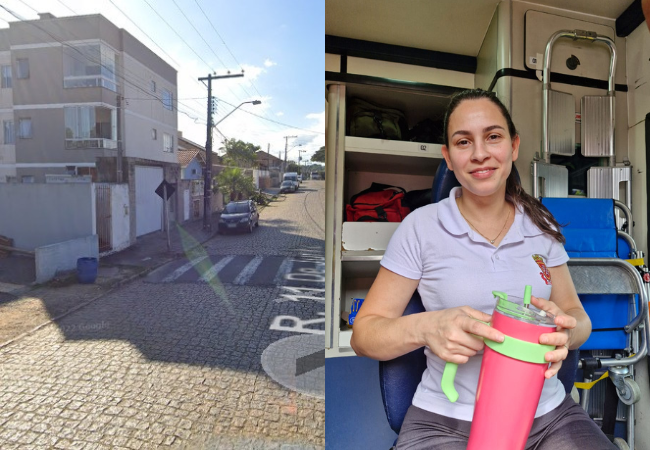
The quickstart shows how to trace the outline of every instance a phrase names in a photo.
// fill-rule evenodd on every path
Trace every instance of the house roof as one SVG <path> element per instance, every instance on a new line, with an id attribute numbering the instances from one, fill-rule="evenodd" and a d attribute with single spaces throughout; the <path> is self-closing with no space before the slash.
<path id="1" fill-rule="evenodd" d="M 264 151 L 259 151 L 256 153 L 257 159 L 258 161 L 265 162 L 282 163 L 282 160 Z"/>
<path id="2" fill-rule="evenodd" d="M 178 161 L 181 167 L 186 167 L 190 164 L 193 159 L 197 158 L 198 161 L 203 165 L 205 162 L 204 152 L 197 150 L 186 150 L 178 148 L 177 155 Z"/>

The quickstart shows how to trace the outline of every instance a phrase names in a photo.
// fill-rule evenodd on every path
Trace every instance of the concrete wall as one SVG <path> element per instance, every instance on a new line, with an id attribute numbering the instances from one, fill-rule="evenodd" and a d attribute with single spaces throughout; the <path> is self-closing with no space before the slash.
<path id="1" fill-rule="evenodd" d="M 98 258 L 98 235 L 93 235 L 36 248 L 35 262 L 36 282 L 43 283 L 53 278 L 57 272 L 72 270 L 76 268 L 78 258 L 87 257 L 91 257 Z"/>
<path id="2" fill-rule="evenodd" d="M 124 105 L 124 126 L 123 131 L 125 156 L 172 163 L 177 162 L 176 149 L 178 145 L 177 136 L 177 89 L 175 81 L 171 82 L 162 76 L 156 73 L 125 51 L 123 55 L 123 64 L 124 70 L 134 81 L 123 85 L 124 96 L 129 99 Z M 173 107 L 170 111 L 164 107 L 161 100 L 154 100 L 162 98 L 162 88 L 171 91 L 173 98 Z M 163 133 L 171 134 L 173 141 L 173 152 L 167 152 L 163 151 L 164 142 Z M 151 86 L 151 81 L 156 82 L 156 91 L 152 93 Z M 154 140 L 152 134 L 152 129 L 156 129 L 156 139 Z"/>
<path id="3" fill-rule="evenodd" d="M 95 204 L 93 184 L 0 184 L 0 235 L 12 238 L 16 247 L 31 250 L 43 246 L 79 238 L 87 237 L 95 234 Z"/>
<path id="4" fill-rule="evenodd" d="M 630 161 L 633 167 L 632 176 L 632 193 L 634 226 L 633 235 L 638 247 L 648 255 L 648 233 L 647 164 L 646 155 L 645 116 L 650 110 L 650 62 L 647 57 L 650 46 L 650 36 L 644 22 L 627 39 L 627 61 L 628 91 L 627 95 L 629 108 L 629 114 L 627 128 Z"/>
<path id="5" fill-rule="evenodd" d="M 195 158 L 182 170 L 181 174 L 183 180 L 201 180 L 204 176 L 203 171 L 203 167 Z M 194 169 L 197 173 L 191 173 Z"/>
<path id="6" fill-rule="evenodd" d="M 130 217 L 131 211 L 129 207 L 129 188 L 127 184 L 113 184 L 111 187 L 111 227 L 112 234 L 111 239 L 112 252 L 119 251 L 126 248 L 130 245 Z"/>

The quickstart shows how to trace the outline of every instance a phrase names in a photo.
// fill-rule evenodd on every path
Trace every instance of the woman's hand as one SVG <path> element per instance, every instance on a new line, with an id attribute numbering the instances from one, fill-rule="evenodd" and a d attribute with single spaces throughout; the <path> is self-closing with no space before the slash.
<path id="1" fill-rule="evenodd" d="M 532 296 L 530 301 L 534 306 L 555 316 L 555 323 L 557 327 L 555 332 L 542 334 L 539 340 L 540 344 L 556 346 L 556 350 L 547 352 L 545 356 L 546 360 L 552 364 L 545 373 L 545 378 L 549 379 L 557 374 L 562 365 L 562 361 L 567 357 L 570 345 L 571 332 L 576 327 L 577 323 L 575 318 L 566 314 L 554 303 L 550 301 Z"/>
<path id="2" fill-rule="evenodd" d="M 445 361 L 463 365 L 473 356 L 484 347 L 483 337 L 501 343 L 504 339 L 504 334 L 482 322 L 487 322 L 491 321 L 491 316 L 468 306 L 463 306 L 437 311 L 428 312 L 420 314 L 422 322 L 418 325 L 423 334 L 422 339 L 432 352 Z"/>

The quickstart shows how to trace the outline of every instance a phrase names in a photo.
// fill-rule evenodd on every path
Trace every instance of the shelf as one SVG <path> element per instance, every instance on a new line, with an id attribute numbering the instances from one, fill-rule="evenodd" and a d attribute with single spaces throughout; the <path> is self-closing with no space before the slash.
<path id="1" fill-rule="evenodd" d="M 339 333 L 339 347 L 350 347 L 350 342 L 352 334 L 352 330 L 345 329 L 347 330 L 340 330 Z"/>
<path id="2" fill-rule="evenodd" d="M 348 262 L 380 261 L 384 254 L 384 250 L 377 250 L 375 251 L 341 251 L 341 261 Z"/>
<path id="3" fill-rule="evenodd" d="M 352 151 L 345 154 L 345 159 L 346 171 L 357 171 L 394 174 L 425 175 L 433 177 L 440 163 L 441 158 L 436 158 L 419 156 L 376 154 Z"/>
<path id="4" fill-rule="evenodd" d="M 342 276 L 347 279 L 360 278 L 370 278 L 374 279 L 379 271 L 381 258 L 378 259 L 342 261 L 341 265 L 342 269 Z"/>
<path id="5" fill-rule="evenodd" d="M 344 222 L 342 228 L 342 234 L 341 243 L 343 251 L 375 251 L 379 250 L 383 252 L 386 248 L 391 237 L 400 223 L 396 222 Z"/>

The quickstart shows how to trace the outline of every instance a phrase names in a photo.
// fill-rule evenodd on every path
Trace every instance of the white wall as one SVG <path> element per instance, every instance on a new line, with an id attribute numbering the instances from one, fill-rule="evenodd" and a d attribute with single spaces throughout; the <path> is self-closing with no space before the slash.
<path id="1" fill-rule="evenodd" d="M 163 132 L 173 136 L 174 149 L 177 147 L 177 87 L 152 71 L 128 54 L 123 53 L 124 68 L 139 85 L 140 90 L 131 84 L 124 84 L 124 126 L 123 133 L 125 144 L 125 156 L 174 163 L 178 163 L 175 151 L 171 153 L 163 152 Z M 172 92 L 174 107 L 171 111 L 163 107 L 162 102 L 155 98 L 161 98 L 163 88 Z M 152 139 L 151 131 L 154 127 L 157 131 L 157 140 Z M 151 92 L 150 81 L 156 82 L 156 92 Z"/>
<path id="2" fill-rule="evenodd" d="M 112 233 L 111 240 L 112 251 L 118 251 L 127 248 L 130 244 L 130 226 L 129 193 L 128 184 L 113 184 L 111 187 L 111 228 Z"/>
<path id="3" fill-rule="evenodd" d="M 95 235 L 95 208 L 94 191 L 92 183 L 66 184 L 12 184 L 0 184 L 0 234 L 13 239 L 15 247 L 30 250 L 43 246 L 79 238 Z"/>
<path id="4" fill-rule="evenodd" d="M 645 116 L 650 110 L 650 62 L 647 55 L 650 50 L 650 34 L 646 25 L 643 23 L 627 37 L 627 53 L 626 57 L 628 73 L 628 132 L 629 158 L 633 168 L 632 173 L 632 189 L 633 215 L 635 224 L 633 235 L 638 247 L 648 254 L 647 233 L 648 229 L 647 214 L 647 166 L 645 144 Z"/>

